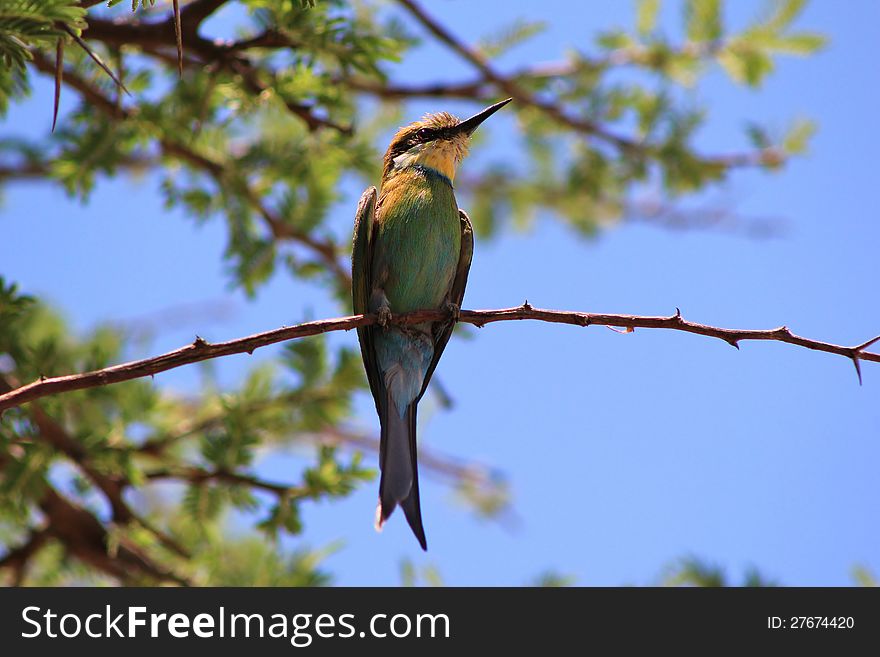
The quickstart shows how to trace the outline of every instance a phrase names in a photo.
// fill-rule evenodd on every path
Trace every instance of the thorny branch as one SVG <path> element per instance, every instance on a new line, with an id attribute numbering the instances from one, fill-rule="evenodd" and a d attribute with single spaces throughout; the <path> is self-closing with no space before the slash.
<path id="1" fill-rule="evenodd" d="M 242 180 L 234 180 L 235 184 L 240 185 L 245 197 L 267 226 L 274 238 L 298 243 L 310 250 L 327 266 L 341 286 L 347 287 L 350 276 L 337 257 L 337 247 L 332 241 L 320 239 L 285 222 L 259 198 L 258 194 Z M 222 187 L 227 184 L 234 176 L 227 166 L 201 154 L 189 146 L 165 136 L 158 140 L 164 154 L 177 157 L 191 166 L 208 174 Z M 66 70 L 63 76 L 64 84 L 76 90 L 91 105 L 112 119 L 121 120 L 131 118 L 138 110 L 123 108 L 105 95 L 101 90 L 72 71 Z M 55 65 L 39 51 L 33 51 L 33 64 L 40 72 L 55 75 Z"/>
<path id="2" fill-rule="evenodd" d="M 636 46 L 613 51 L 603 57 L 566 63 L 539 64 L 504 74 L 478 50 L 468 45 L 427 13 L 415 0 L 397 0 L 415 20 L 442 43 L 473 66 L 475 77 L 462 82 L 411 85 L 341 76 L 338 82 L 354 91 L 391 99 L 425 96 L 485 100 L 501 92 L 575 132 L 609 143 L 626 155 L 652 156 L 654 145 L 611 130 L 529 90 L 529 81 L 575 75 L 579 67 L 596 68 L 645 64 L 652 52 Z M 251 93 L 261 94 L 272 86 L 271 73 L 256 66 L 250 52 L 256 48 L 282 49 L 299 47 L 289 37 L 271 29 L 233 41 L 219 41 L 200 34 L 200 24 L 229 0 L 193 0 L 185 4 L 175 1 L 168 17 L 157 21 L 108 20 L 90 16 L 82 40 L 102 43 L 112 50 L 132 45 L 148 55 L 179 69 L 208 66 L 237 74 Z M 134 574 L 187 585 L 187 581 L 153 563 L 136 545 L 120 544 L 114 557 L 108 554 L 109 532 L 95 515 L 46 483 L 37 505 L 44 515 L 44 524 L 34 528 L 19 547 L 10 549 L 0 560 L 0 569 L 11 569 L 14 583 L 21 583 L 28 561 L 51 540 L 60 541 L 67 553 L 122 581 L 136 582 Z M 164 355 L 81 374 L 42 379 L 26 386 L 0 380 L 0 411 L 53 394 L 140 378 L 180 366 L 235 353 L 241 353 L 281 341 L 374 324 L 376 317 L 360 315 L 301 324 L 213 345 L 199 338 L 192 344 Z M 851 358 L 861 381 L 860 360 L 880 362 L 880 354 L 866 351 L 880 336 L 852 348 L 798 337 L 784 327 L 766 330 L 742 330 L 718 328 L 685 321 L 680 313 L 667 317 L 579 313 L 536 309 L 526 304 L 516 308 L 462 312 L 458 320 L 481 326 L 496 321 L 527 319 L 584 326 L 591 324 L 625 328 L 667 328 L 721 339 L 738 348 L 741 340 L 772 340 Z M 137 516 L 122 496 L 131 484 L 124 476 L 108 475 L 93 464 L 82 446 L 35 403 L 26 410 L 41 439 L 74 463 L 110 503 L 113 524 L 138 523 L 152 533 L 166 548 L 187 556 L 172 538 Z M 89 105 L 118 122 L 138 115 L 137 107 L 127 108 L 73 71 L 64 69 L 61 42 L 54 61 L 34 50 L 33 66 L 56 79 L 55 114 L 61 83 L 77 91 Z M 244 185 L 244 196 L 275 238 L 298 242 L 317 256 L 344 286 L 349 280 L 334 242 L 323 241 L 284 222 L 255 193 L 236 179 L 234 183 Z M 310 495 L 307 488 L 262 480 L 248 473 L 183 466 L 146 473 L 149 481 L 176 479 L 196 484 L 218 481 L 248 486 L 278 495 Z M 163 136 L 157 139 L 160 151 L 210 175 L 221 187 L 236 177 L 230 166 L 207 157 L 186 144 Z M 723 167 L 751 166 L 777 162 L 785 155 L 771 148 L 750 152 L 702 158 L 702 162 Z M 284 97 L 286 107 L 312 130 L 328 129 L 348 134 L 352 129 L 316 114 L 312 105 Z M 429 455 L 424 465 L 460 480 L 486 478 L 486 473 Z M 375 448 L 375 438 L 334 429 L 315 438 L 323 442 Z M 19 167 L 0 167 L 0 177 L 38 178 L 47 175 L 45 163 L 27 161 Z M 448 318 L 444 311 L 423 311 L 393 318 L 393 323 L 401 325 Z M 685 45 L 683 53 L 699 58 L 713 56 L 724 44 L 717 42 Z M 123 164 L 137 169 L 156 164 L 158 155 L 134 155 Z M 80 6 L 89 9 L 103 0 L 80 0 Z"/>
<path id="3" fill-rule="evenodd" d="M 543 97 L 528 89 L 528 80 L 574 76 L 579 69 L 644 64 L 653 54 L 643 46 L 625 47 L 596 58 L 567 62 L 538 63 L 511 73 L 502 73 L 477 49 L 467 44 L 429 14 L 416 0 L 398 0 L 399 4 L 432 35 L 475 68 L 475 79 L 459 84 L 404 85 L 341 77 L 338 82 L 357 92 L 393 98 L 427 95 L 467 98 L 482 101 L 500 92 L 516 98 L 521 106 L 535 108 L 554 121 L 578 133 L 603 140 L 636 157 L 652 156 L 655 145 L 640 139 L 615 134 L 606 127 L 564 108 L 558 101 Z M 251 49 L 295 49 L 300 46 L 289 36 L 271 28 L 236 40 L 218 40 L 200 33 L 202 24 L 229 0 L 192 0 L 159 20 L 109 19 L 90 15 L 81 39 L 101 43 L 112 50 L 131 45 L 171 66 L 198 68 L 206 66 L 235 73 L 250 92 L 259 95 L 272 87 L 271 72 L 261 69 L 249 55 Z M 161 134 L 156 140 L 161 152 L 211 176 L 220 186 L 243 185 L 242 196 L 260 217 L 274 239 L 303 245 L 331 272 L 341 290 L 348 286 L 349 276 L 339 259 L 340 247 L 332 240 L 315 236 L 284 221 L 229 165 L 205 156 L 187 144 Z M 126 120 L 139 114 L 137 107 L 125 108 L 92 83 L 63 67 L 58 57 L 53 61 L 45 54 L 35 50 L 32 64 L 40 71 L 53 76 L 58 86 L 63 84 L 76 90 L 88 104 L 115 120 Z M 752 152 L 732 153 L 699 158 L 704 165 L 723 168 L 778 164 L 785 154 L 773 147 Z M 349 134 L 352 128 L 315 114 L 312 105 L 284 96 L 284 104 L 312 130 L 327 128 Z M 678 51 L 696 57 L 711 57 L 724 46 L 723 41 L 703 44 L 683 44 Z M 41 166 L 26 162 L 23 167 L 0 167 L 0 178 L 41 176 Z M 80 5 L 87 9 L 99 3 L 94 0 L 81 0 Z"/>
<path id="4" fill-rule="evenodd" d="M 176 48 L 176 54 L 173 61 L 181 73 L 185 65 L 213 64 L 240 75 L 250 91 L 256 94 L 262 93 L 267 87 L 259 80 L 258 70 L 243 52 L 254 47 L 294 48 L 295 44 L 278 33 L 267 31 L 257 37 L 238 42 L 226 42 L 209 39 L 199 35 L 199 25 L 227 0 L 210 0 L 206 2 L 193 2 L 180 10 L 180 22 L 175 21 L 173 13 L 167 20 L 156 22 L 118 21 L 89 17 L 88 27 L 83 33 L 83 39 L 101 42 L 110 47 L 120 47 L 126 45 L 137 45 L 158 57 L 165 59 L 156 49 L 165 48 Z M 317 115 L 309 104 L 298 102 L 285 98 L 285 103 L 289 111 L 304 121 L 311 131 L 327 128 L 346 134 L 351 133 L 351 127 L 338 124 L 328 118 Z M 185 58 L 183 46 L 196 56 L 196 60 Z"/>
<path id="5" fill-rule="evenodd" d="M 0 560 L 0 571 L 7 569 L 12 573 L 11 584 L 18 585 L 23 581 L 28 565 L 50 540 L 55 540 L 63 546 L 66 554 L 83 562 L 95 569 L 124 583 L 137 583 L 144 578 L 162 582 L 170 582 L 186 586 L 191 582 L 152 560 L 141 548 L 123 537 L 116 546 L 112 547 L 114 541 L 107 528 L 91 511 L 69 499 L 57 490 L 47 479 L 42 478 L 40 495 L 36 503 L 44 517 L 44 522 L 40 527 L 31 529 L 29 537 L 18 547 L 10 548 Z M 0 454 L 0 470 L 7 465 L 6 460 L 13 457 Z"/>
<path id="6" fill-rule="evenodd" d="M 46 528 L 32 530 L 25 542 L 18 547 L 10 549 L 0 560 L 0 570 L 9 569 L 12 573 L 10 584 L 14 586 L 20 586 L 24 579 L 29 562 L 42 548 L 51 536 Z"/>
<path id="7" fill-rule="evenodd" d="M 225 412 L 220 411 L 198 419 L 189 416 L 172 431 L 164 431 L 158 436 L 149 438 L 132 450 L 140 455 L 160 458 L 174 445 L 185 439 L 221 426 L 225 417 Z M 461 463 L 448 455 L 431 452 L 422 446 L 420 456 L 422 465 L 439 476 L 458 481 L 465 481 L 478 485 L 487 485 L 490 478 L 497 478 L 498 473 L 481 464 Z M 341 445 L 371 453 L 378 453 L 379 437 L 335 426 L 305 434 L 305 438 L 312 443 L 331 446 Z M 301 407 L 337 397 L 339 392 L 329 387 L 317 390 L 300 390 L 287 392 L 265 400 L 251 401 L 244 407 L 248 413 L 257 413 L 268 409 L 280 407 L 286 408 Z"/>
<path id="8" fill-rule="evenodd" d="M 184 557 L 188 556 L 185 550 L 169 535 L 155 527 L 148 521 L 137 514 L 124 499 L 124 489 L 132 484 L 126 478 L 107 475 L 94 466 L 85 447 L 44 411 L 37 403 L 29 407 L 29 415 L 39 433 L 39 437 L 77 466 L 104 496 L 110 506 L 112 514 L 112 522 L 122 526 L 135 521 L 153 534 L 166 548 Z M 9 392 L 17 382 L 4 376 L 0 376 L 0 392 Z M 39 544 L 26 554 L 37 551 L 44 541 L 38 533 L 31 538 Z M 56 503 L 55 508 L 69 508 L 71 504 L 59 507 Z M 0 563 L 2 570 L 6 557 Z M 80 514 L 81 519 L 86 516 Z"/>
<path id="9" fill-rule="evenodd" d="M 486 81 L 496 86 L 506 94 L 514 98 L 519 104 L 534 107 L 558 122 L 577 131 L 593 135 L 611 143 L 624 151 L 638 150 L 640 144 L 627 138 L 612 133 L 591 121 L 571 116 L 555 105 L 541 100 L 513 80 L 504 76 L 496 71 L 482 54 L 467 45 L 432 17 L 414 0 L 397 0 L 419 22 L 440 41 L 448 46 L 477 69 Z"/>
<path id="10" fill-rule="evenodd" d="M 508 74 L 502 73 L 477 49 L 467 44 L 432 16 L 415 0 L 398 0 L 399 4 L 420 24 L 439 41 L 474 67 L 478 75 L 476 79 L 467 82 L 420 85 L 382 83 L 345 76 L 338 81 L 353 90 L 385 98 L 410 98 L 422 96 L 465 98 L 485 100 L 493 95 L 492 90 L 515 98 L 520 106 L 535 108 L 560 125 L 611 144 L 625 153 L 643 156 L 652 154 L 655 146 L 640 139 L 619 134 L 588 118 L 570 113 L 557 102 L 537 96 L 522 83 L 528 80 L 571 76 L 584 68 L 596 69 L 649 64 L 654 53 L 644 46 L 634 45 L 612 51 L 603 56 L 574 62 L 540 64 Z M 110 20 L 90 16 L 82 39 L 101 42 L 109 47 L 138 46 L 151 55 L 178 67 L 212 65 L 237 73 L 251 92 L 261 94 L 267 87 L 259 78 L 260 72 L 245 53 L 252 48 L 295 49 L 300 46 L 287 36 L 272 29 L 235 41 L 215 40 L 199 33 L 200 24 L 229 0 L 194 0 L 179 10 L 179 21 L 174 11 L 162 21 Z M 779 149 L 771 147 L 752 152 L 734 153 L 700 158 L 704 164 L 724 168 L 733 168 L 769 164 L 778 165 L 785 156 Z M 326 117 L 316 115 L 311 105 L 284 98 L 289 111 L 304 121 L 311 131 L 327 128 L 347 134 L 352 132 L 351 126 L 341 125 Z M 704 43 L 686 43 L 676 52 L 698 58 L 712 57 L 724 48 L 723 40 Z M 85 0 L 80 4 L 87 8 L 98 3 L 93 0 Z M 184 47 L 192 56 L 184 56 Z"/>
<path id="11" fill-rule="evenodd" d="M 186 481 L 193 484 L 203 484 L 209 481 L 220 481 L 235 485 L 241 485 L 271 493 L 291 499 L 314 497 L 319 493 L 304 486 L 290 486 L 282 483 L 270 482 L 251 475 L 221 469 L 211 470 L 199 467 L 188 466 L 184 467 L 159 469 L 145 473 L 145 478 L 150 481 L 169 480 Z"/>
<path id="12" fill-rule="evenodd" d="M 86 373 L 42 378 L 0 396 L 0 412 L 49 395 L 106 385 L 149 376 L 185 365 L 234 354 L 251 353 L 258 348 L 281 342 L 330 332 L 368 326 L 377 323 L 377 315 L 367 314 L 314 321 L 268 331 L 224 342 L 210 343 L 198 336 L 193 343 L 155 357 L 125 363 Z M 458 320 L 481 327 L 492 322 L 516 320 L 532 320 L 586 327 L 591 325 L 625 328 L 628 332 L 638 328 L 661 328 L 687 332 L 720 339 L 737 348 L 740 342 L 750 340 L 776 341 L 851 358 L 861 382 L 860 360 L 880 362 L 880 353 L 866 351 L 869 347 L 880 340 L 880 335 L 857 346 L 846 346 L 823 342 L 794 335 L 787 326 L 770 329 L 733 329 L 710 326 L 685 320 L 679 311 L 669 316 L 648 316 L 592 313 L 536 309 L 526 302 L 522 306 L 495 310 L 462 310 Z M 392 324 L 403 326 L 429 321 L 449 320 L 450 316 L 446 310 L 424 310 L 392 317 Z"/>
<path id="13" fill-rule="evenodd" d="M 57 541 L 67 553 L 91 565 L 105 574 L 125 582 L 136 583 L 138 576 L 185 585 L 191 583 L 171 570 L 161 567 L 134 544 L 122 543 L 112 552 L 110 535 L 94 514 L 65 497 L 45 480 L 45 491 L 36 503 L 45 517 L 17 547 L 9 548 L 0 559 L 0 571 L 10 571 L 9 583 L 17 586 L 23 583 L 29 565 L 50 540 Z M 51 418 L 35 402 L 28 411 L 41 439 L 69 459 L 101 492 L 112 510 L 112 526 L 122 527 L 134 522 L 153 534 L 164 548 L 187 560 L 191 555 L 176 539 L 133 511 L 124 499 L 124 491 L 134 485 L 124 476 L 109 476 L 95 468 L 87 451 L 61 425 Z M 293 485 L 266 480 L 248 472 L 221 468 L 209 469 L 195 465 L 183 464 L 147 470 L 144 476 L 147 482 L 156 483 L 165 481 L 184 482 L 198 486 L 214 481 L 270 493 L 280 499 L 310 499 L 320 497 L 322 490 L 306 485 Z M 488 496 L 503 482 L 495 473 L 481 465 L 461 462 L 425 449 L 421 459 L 427 471 L 457 482 L 474 486 Z M 335 427 L 306 436 L 315 443 L 335 446 L 341 444 L 378 453 L 378 438 Z M 166 440 L 152 440 L 133 450 L 142 456 L 159 456 L 171 444 Z M 174 435 L 170 439 L 182 438 L 207 429 L 222 416 L 216 416 L 186 427 L 182 434 Z M 0 392 L 8 392 L 15 381 L 0 376 Z M 0 471 L 11 456 L 0 453 Z M 279 399 L 289 404 L 294 399 L 286 395 Z"/>
<path id="14" fill-rule="evenodd" d="M 477 69 L 482 79 L 458 89 L 452 94 L 442 93 L 438 95 L 459 95 L 460 91 L 475 92 L 485 85 L 491 85 L 516 100 L 518 105 L 535 108 L 552 120 L 575 131 L 604 141 L 619 149 L 622 153 L 641 156 L 651 154 L 657 149 L 648 142 L 618 134 L 587 118 L 571 114 L 558 104 L 538 97 L 519 83 L 516 75 L 506 76 L 497 71 L 483 54 L 463 42 L 451 31 L 434 18 L 416 0 L 397 0 L 419 23 L 439 40 Z M 770 163 L 778 165 L 785 155 L 773 147 L 752 152 L 700 158 L 703 164 L 723 168 L 738 168 Z M 632 63 L 643 55 L 639 49 L 626 49 L 618 53 L 620 61 L 610 58 L 605 62 L 596 62 L 597 66 L 613 64 Z M 693 50 L 696 55 L 708 56 L 719 47 L 719 43 Z M 433 93 L 418 95 L 437 95 L 436 87 Z M 560 72 L 551 70 L 551 76 Z"/>

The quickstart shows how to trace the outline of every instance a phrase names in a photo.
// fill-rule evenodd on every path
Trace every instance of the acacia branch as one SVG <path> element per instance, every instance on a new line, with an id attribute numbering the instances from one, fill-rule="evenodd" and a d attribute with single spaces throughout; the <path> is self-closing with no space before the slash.
<path id="1" fill-rule="evenodd" d="M 639 156 L 656 156 L 658 149 L 656 145 L 641 139 L 619 134 L 588 118 L 569 113 L 558 103 L 543 99 L 522 85 L 516 78 L 516 74 L 509 76 L 500 73 L 482 53 L 464 42 L 432 16 L 415 0 L 397 0 L 427 31 L 474 67 L 481 76 L 484 83 L 492 85 L 505 94 L 515 99 L 520 106 L 529 106 L 541 112 L 550 119 L 579 133 L 591 136 L 615 147 L 623 153 Z M 786 155 L 778 148 L 769 147 L 752 152 L 718 156 L 703 156 L 698 158 L 703 164 L 723 169 L 781 164 Z M 638 62 L 647 53 L 634 49 L 625 49 L 611 55 L 605 60 L 596 60 L 595 66 L 619 66 Z M 716 41 L 704 46 L 696 46 L 680 51 L 695 56 L 709 56 L 721 49 L 721 42 Z M 551 68 L 551 72 L 566 73 L 557 66 L 555 71 Z"/>
<path id="2" fill-rule="evenodd" d="M 612 133 L 592 121 L 567 114 L 559 106 L 542 100 L 513 80 L 497 72 L 485 57 L 481 53 L 467 45 L 438 21 L 428 14 L 426 10 L 413 0 L 397 0 L 419 23 L 439 40 L 476 68 L 483 77 L 502 91 L 517 100 L 520 104 L 534 107 L 559 123 L 577 131 L 590 134 L 610 143 L 624 151 L 637 151 L 642 148 L 642 144 L 626 137 Z"/>
<path id="3" fill-rule="evenodd" d="M 110 47 L 135 46 L 164 60 L 156 51 L 157 47 L 175 50 L 173 62 L 182 76 L 184 66 L 202 65 L 184 57 L 184 42 L 188 51 L 194 53 L 201 62 L 214 64 L 242 77 L 244 83 L 250 92 L 258 95 L 268 89 L 259 79 L 259 72 L 251 60 L 242 51 L 255 47 L 294 48 L 296 44 L 279 33 L 267 30 L 253 38 L 228 42 L 204 37 L 199 34 L 199 25 L 228 0 L 197 0 L 180 9 L 180 21 L 176 20 L 174 11 L 166 20 L 155 22 L 125 21 L 89 17 L 88 26 L 83 33 L 83 39 L 101 42 Z M 343 126 L 324 116 L 316 114 L 312 105 L 283 97 L 283 101 L 290 112 L 303 120 L 311 131 L 329 128 L 344 134 L 351 134 L 351 126 Z"/>
<path id="4" fill-rule="evenodd" d="M 114 555 L 109 548 L 112 540 L 107 529 L 95 515 L 85 508 L 61 495 L 47 482 L 43 495 L 37 504 L 48 520 L 47 526 L 49 534 L 63 544 L 67 553 L 85 563 L 125 583 L 136 583 L 140 577 L 177 583 L 186 587 L 190 582 L 153 560 L 141 547 L 122 537 Z"/>
<path id="5" fill-rule="evenodd" d="M 342 76 L 339 81 L 354 90 L 387 98 L 412 98 L 422 96 L 467 98 L 481 101 L 491 99 L 494 90 L 515 98 L 520 105 L 534 108 L 562 126 L 611 144 L 625 153 L 641 157 L 658 155 L 658 146 L 640 138 L 618 133 L 587 117 L 570 112 L 559 102 L 545 98 L 527 88 L 529 80 L 568 77 L 580 71 L 635 65 L 655 68 L 661 65 L 653 48 L 643 45 L 632 45 L 592 58 L 578 57 L 576 61 L 539 64 L 508 74 L 502 73 L 478 48 L 472 47 L 432 16 L 415 0 L 398 0 L 399 4 L 436 39 L 471 64 L 478 74 L 477 80 L 460 83 L 434 83 L 426 85 L 403 85 Z M 109 47 L 136 46 L 146 53 L 180 69 L 210 64 L 239 75 L 248 90 L 257 95 L 272 87 L 271 80 L 264 82 L 260 79 L 264 71 L 245 54 L 252 48 L 295 49 L 301 45 L 278 30 L 268 28 L 253 36 L 234 41 L 209 38 L 201 35 L 198 30 L 205 19 L 229 0 L 193 0 L 179 10 L 179 21 L 173 11 L 167 18 L 157 21 L 106 19 L 91 16 L 81 38 L 103 43 Z M 703 164 L 721 169 L 760 166 L 778 166 L 788 157 L 780 148 L 770 147 L 750 152 L 698 157 Z M 316 114 L 313 104 L 281 97 L 289 111 L 303 120 L 311 131 L 328 128 L 346 135 L 353 132 L 352 126 L 339 124 L 329 117 Z M 674 54 L 701 59 L 717 56 L 727 44 L 722 39 L 704 43 L 686 43 L 673 50 Z M 80 6 L 89 7 L 97 3 L 93 0 L 83 0 Z M 184 57 L 184 45 L 194 58 Z"/>
<path id="6" fill-rule="evenodd" d="M 50 537 L 46 528 L 32 530 L 24 544 L 14 548 L 10 548 L 0 560 L 0 571 L 7 568 L 13 572 L 9 583 L 13 586 L 20 586 L 23 582 L 27 567 L 31 561 L 39 552 Z"/>
<path id="7" fill-rule="evenodd" d="M 293 339 L 303 338 L 329 332 L 369 326 L 377 322 L 377 315 L 365 314 L 313 321 L 268 331 L 224 342 L 210 343 L 198 336 L 192 343 L 161 355 L 79 374 L 42 378 L 0 396 L 0 412 L 48 395 L 112 384 L 149 376 L 185 365 L 234 354 L 251 353 L 258 348 Z M 880 335 L 856 346 L 844 346 L 810 339 L 795 335 L 785 326 L 772 329 L 733 329 L 710 326 L 685 320 L 679 311 L 669 316 L 648 316 L 592 313 L 536 309 L 526 302 L 522 306 L 493 310 L 461 310 L 458 321 L 481 327 L 492 322 L 516 320 L 532 320 L 585 327 L 593 325 L 623 328 L 629 331 L 639 328 L 658 328 L 682 331 L 719 339 L 737 348 L 741 341 L 752 340 L 776 341 L 842 356 L 852 360 L 861 382 L 860 361 L 880 362 L 880 353 L 866 351 L 868 347 L 880 340 Z M 425 310 L 393 316 L 391 324 L 404 326 L 426 322 L 449 320 L 450 316 L 446 310 Z"/>
<path id="8" fill-rule="evenodd" d="M 479 489 L 488 491 L 502 483 L 504 479 L 501 473 L 479 463 L 460 461 L 452 456 L 433 451 L 423 445 L 420 449 L 420 467 L 454 485 L 467 484 Z M 223 424 L 226 412 L 219 412 L 197 421 L 187 418 L 178 430 L 148 440 L 132 450 L 140 455 L 161 459 L 170 447 L 183 440 L 219 427 Z M 335 426 L 304 434 L 305 439 L 319 445 L 340 446 L 363 451 L 369 454 L 379 454 L 379 437 Z M 148 479 L 179 478 L 198 483 L 206 479 L 220 479 L 248 485 L 271 492 L 286 492 L 295 491 L 295 487 L 269 482 L 256 483 L 241 479 L 241 473 L 229 471 L 218 471 L 213 473 L 203 470 L 186 468 L 157 470 L 146 475 Z M 250 414 L 278 407 L 304 406 L 336 395 L 331 388 L 318 391 L 317 396 L 297 391 L 279 395 L 270 399 L 247 403 L 243 408 Z"/>
<path id="9" fill-rule="evenodd" d="M 142 548 L 124 537 L 120 538 L 114 553 L 110 548 L 113 541 L 107 528 L 91 511 L 58 492 L 48 480 L 40 476 L 40 494 L 35 503 L 45 517 L 45 523 L 40 528 L 32 528 L 29 538 L 23 545 L 12 549 L 0 559 L 0 569 L 9 568 L 13 573 L 12 584 L 21 584 L 28 564 L 36 555 L 49 539 L 55 539 L 62 545 L 67 554 L 104 573 L 124 583 L 137 583 L 144 577 L 162 582 L 171 582 L 183 585 L 190 585 L 187 580 L 154 561 Z M 0 452 L 0 470 L 8 464 L 9 458 Z"/>
<path id="10" fill-rule="evenodd" d="M 134 512 L 125 500 L 123 494 L 125 488 L 132 484 L 126 477 L 108 475 L 94 466 L 85 447 L 65 430 L 63 426 L 48 415 L 39 404 L 33 404 L 28 411 L 42 439 L 56 450 L 70 459 L 103 494 L 111 508 L 113 522 L 122 525 L 129 523 L 134 520 L 156 536 L 159 541 L 169 549 L 184 557 L 188 556 L 185 550 L 171 537 Z M 16 382 L 0 375 L 0 392 L 8 393 Z"/>
<path id="11" fill-rule="evenodd" d="M 318 491 L 305 486 L 288 485 L 264 480 L 253 475 L 221 469 L 211 470 L 193 466 L 186 466 L 177 468 L 168 468 L 146 472 L 145 477 L 148 481 L 171 480 L 179 480 L 198 485 L 211 481 L 220 481 L 235 485 L 241 485 L 271 493 L 277 496 L 292 499 L 315 497 Z"/>
<path id="12" fill-rule="evenodd" d="M 311 251 L 329 270 L 342 287 L 350 285 L 349 275 L 338 259 L 337 246 L 333 241 L 318 238 L 287 223 L 264 204 L 257 193 L 227 164 L 216 161 L 196 151 L 190 146 L 163 136 L 157 140 L 164 155 L 177 158 L 194 168 L 210 175 L 221 189 L 231 183 L 236 184 L 245 199 L 259 215 L 275 239 L 296 242 Z M 99 88 L 85 80 L 74 71 L 66 69 L 63 76 L 64 84 L 74 89 L 92 106 L 114 120 L 129 120 L 139 115 L 136 108 L 128 109 L 120 106 L 105 95 Z M 32 64 L 43 73 L 55 75 L 54 64 L 38 50 L 32 50 Z M 0 177 L 8 171 L 0 168 Z"/>

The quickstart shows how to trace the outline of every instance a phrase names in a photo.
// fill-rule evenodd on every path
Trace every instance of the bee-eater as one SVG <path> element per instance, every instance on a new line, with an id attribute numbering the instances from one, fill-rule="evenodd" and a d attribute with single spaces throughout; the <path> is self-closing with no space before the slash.
<path id="1" fill-rule="evenodd" d="M 417 407 L 449 338 L 462 301 L 473 252 L 473 231 L 467 214 L 459 209 L 452 189 L 456 168 L 466 154 L 470 137 L 480 124 L 512 99 L 496 103 L 464 121 L 444 112 L 429 115 L 398 130 L 386 151 L 380 191 L 370 186 L 361 197 L 356 214 L 352 263 L 353 312 L 378 314 L 379 324 L 358 329 L 358 336 L 367 376 L 380 420 L 380 488 L 376 522 L 379 529 L 399 503 L 422 549 L 428 549 L 420 511 L 417 465 L 416 422 Z M 451 320 L 398 327 L 387 323 L 391 315 L 426 309 L 449 309 Z"/>

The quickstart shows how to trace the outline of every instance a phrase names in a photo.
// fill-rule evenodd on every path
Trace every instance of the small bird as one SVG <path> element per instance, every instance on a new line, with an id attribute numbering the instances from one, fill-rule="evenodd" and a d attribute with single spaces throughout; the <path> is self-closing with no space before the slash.
<path id="1" fill-rule="evenodd" d="M 473 231 L 468 215 L 458 207 L 452 186 L 457 166 L 467 152 L 469 141 L 477 126 L 512 100 L 507 98 L 462 121 L 446 112 L 431 114 L 398 130 L 386 151 L 380 191 L 371 186 L 363 193 L 356 212 L 352 261 L 352 292 L 354 313 L 377 313 L 378 324 L 357 329 L 362 356 L 380 422 L 380 461 L 381 475 L 376 524 L 379 529 L 399 504 L 422 549 L 427 549 L 419 502 L 416 431 L 417 403 L 422 397 L 454 327 L 462 301 L 473 252 Z M 388 324 L 392 313 L 398 314 L 427 309 L 449 309 L 450 320 L 398 327 Z"/>

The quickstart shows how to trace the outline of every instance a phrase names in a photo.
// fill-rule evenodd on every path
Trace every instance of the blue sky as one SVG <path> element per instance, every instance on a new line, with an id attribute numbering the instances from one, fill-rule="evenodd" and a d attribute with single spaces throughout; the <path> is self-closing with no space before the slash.
<path id="1" fill-rule="evenodd" d="M 369 484 L 344 501 L 312 504 L 305 509 L 308 545 L 318 547 L 342 538 L 345 545 L 326 561 L 340 585 L 396 585 L 401 559 L 436 567 L 449 585 L 517 585 L 549 569 L 571 576 L 581 585 L 651 584 L 668 562 L 692 554 L 726 567 L 735 581 L 750 564 L 786 585 L 847 585 L 856 563 L 880 572 L 877 500 L 880 496 L 880 368 L 865 362 L 862 388 L 847 360 L 780 344 L 745 342 L 739 352 L 718 341 L 672 332 L 640 330 L 630 335 L 529 322 L 491 324 L 470 340 L 452 340 L 437 372 L 456 401 L 451 411 L 423 411 L 419 439 L 432 449 L 497 466 L 513 483 L 516 528 L 478 520 L 452 499 L 448 488 L 428 477 L 423 485 L 422 502 L 430 551 L 423 555 L 402 519 L 395 516 L 380 535 L 371 528 L 377 487 Z M 820 124 L 809 154 L 775 175 L 743 171 L 723 191 L 743 216 L 786 218 L 790 230 L 780 238 L 757 240 L 711 231 L 679 232 L 626 223 L 587 241 L 544 216 L 532 231 L 478 244 L 464 306 L 471 308 L 506 307 L 524 301 L 547 308 L 642 314 L 671 313 L 677 305 L 688 319 L 721 326 L 769 328 L 785 324 L 802 336 L 855 345 L 880 332 L 876 212 L 878 135 L 877 2 L 812 3 L 797 24 L 829 35 L 829 48 L 810 59 L 782 58 L 775 75 L 757 92 L 732 86 L 721 73 L 712 73 L 693 94 L 710 108 L 712 119 L 697 141 L 706 152 L 739 151 L 746 119 L 783 128 L 792 117 L 809 116 Z M 142 317 L 174 305 L 217 300 L 233 309 L 223 320 L 196 320 L 161 331 L 144 355 L 174 348 L 198 335 L 220 340 L 340 312 L 321 292 L 279 274 L 252 302 L 229 290 L 221 259 L 225 236 L 220 221 L 198 227 L 179 213 L 164 211 L 153 176 L 136 181 L 102 181 L 88 205 L 69 200 L 58 188 L 42 185 L 8 187 L 1 210 L 0 273 L 58 305 L 79 331 L 105 321 Z M 546 19 L 548 31 L 503 59 L 505 67 L 560 58 L 569 44 L 587 48 L 597 30 L 631 25 L 634 13 L 630 3 L 508 2 L 502 6 L 486 1 L 431 3 L 433 13 L 471 43 L 501 21 L 520 16 Z M 50 125 L 51 85 L 43 78 L 30 101 L 14 108 L 0 127 L 0 135 L 44 133 Z M 470 73 L 453 55 L 428 49 L 394 71 L 399 79 L 419 80 L 421 66 L 432 66 L 432 76 L 453 79 Z M 485 151 L 462 166 L 478 166 L 497 149 L 509 151 L 516 122 L 499 116 L 488 132 Z M 233 356 L 217 366 L 222 381 L 233 387 L 251 363 L 272 357 L 271 349 L 252 358 Z M 198 384 L 200 370 L 192 366 L 156 377 L 156 384 L 183 391 Z M 275 478 L 295 477 L 304 457 L 293 453 L 260 465 Z M 359 189 L 347 189 L 348 203 L 331 218 L 340 235 L 348 231 Z M 377 429 L 372 403 L 366 394 L 359 399 L 356 427 Z M 729 18 L 734 25 L 756 13 L 761 4 L 743 1 Z M 679 3 L 667 1 L 663 18 L 675 31 Z M 412 106 L 413 118 L 427 109 L 448 109 L 435 101 Z M 334 334 L 333 344 L 355 344 L 354 334 Z M 465 114 L 471 106 L 448 106 Z"/>

